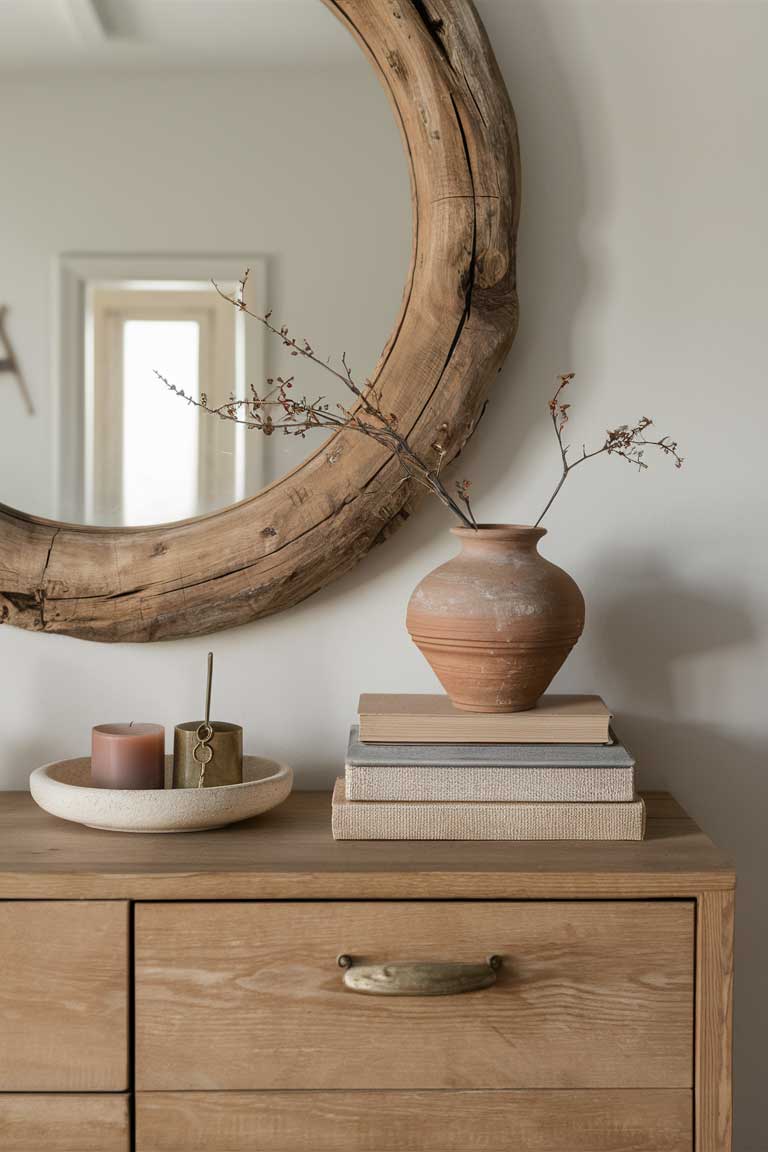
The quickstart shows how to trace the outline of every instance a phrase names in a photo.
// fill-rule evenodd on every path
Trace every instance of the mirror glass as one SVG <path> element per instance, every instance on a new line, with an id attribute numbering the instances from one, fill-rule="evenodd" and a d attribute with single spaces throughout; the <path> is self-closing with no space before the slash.
<path id="1" fill-rule="evenodd" d="M 301 437 L 263 434 L 214 417 L 170 391 L 158 376 L 210 408 L 267 388 L 265 380 L 295 375 L 297 392 L 335 404 L 350 397 L 340 380 L 294 356 L 258 322 L 228 302 L 247 267 L 246 306 L 311 343 L 319 358 L 345 356 L 358 382 L 370 376 L 397 320 L 410 259 L 411 221 L 409 175 L 396 121 L 373 68 L 344 26 L 317 0 L 2 0 L 0 10 L 0 502 L 36 516 L 74 523 L 136 526 L 187 519 L 230 505 L 281 479 L 322 443 L 323 432 Z"/>

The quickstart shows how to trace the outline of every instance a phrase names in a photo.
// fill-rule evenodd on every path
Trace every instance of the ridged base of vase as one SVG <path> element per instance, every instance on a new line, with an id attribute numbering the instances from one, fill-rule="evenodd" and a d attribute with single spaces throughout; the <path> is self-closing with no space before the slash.
<path id="1" fill-rule="evenodd" d="M 578 639 L 578 635 L 563 643 L 534 649 L 526 645 L 478 646 L 452 642 L 448 639 L 436 641 L 412 634 L 412 638 L 457 709 L 481 713 L 508 713 L 528 710 L 534 707 L 564 662 Z"/>

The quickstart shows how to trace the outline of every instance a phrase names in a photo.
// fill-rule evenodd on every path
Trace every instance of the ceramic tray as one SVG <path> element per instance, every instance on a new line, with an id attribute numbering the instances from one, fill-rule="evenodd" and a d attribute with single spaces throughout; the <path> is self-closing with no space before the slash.
<path id="1" fill-rule="evenodd" d="M 219 827 L 255 816 L 272 808 L 285 800 L 291 791 L 293 776 L 292 768 L 275 761 L 255 756 L 243 756 L 244 783 L 199 789 L 174 789 L 169 787 L 172 770 L 172 756 L 166 758 L 166 788 L 162 790 L 124 790 L 90 787 L 90 758 L 85 757 L 48 764 L 33 771 L 30 777 L 30 791 L 38 806 L 55 816 L 102 830 L 149 833 L 194 831 Z"/>

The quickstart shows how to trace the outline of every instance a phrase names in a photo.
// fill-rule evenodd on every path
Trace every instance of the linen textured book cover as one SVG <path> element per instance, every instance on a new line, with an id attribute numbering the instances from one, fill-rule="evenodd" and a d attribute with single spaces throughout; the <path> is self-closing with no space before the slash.
<path id="1" fill-rule="evenodd" d="M 359 703 L 360 739 L 364 742 L 407 743 L 610 743 L 610 711 L 598 695 L 567 695 L 545 694 L 532 709 L 513 713 L 472 713 L 455 708 L 448 697 L 442 694 L 362 694 Z"/>
<path id="2" fill-rule="evenodd" d="M 643 839 L 645 827 L 645 805 L 641 798 L 628 803 L 508 803 L 350 801 L 345 797 L 344 779 L 336 780 L 332 804 L 332 833 L 336 840 L 457 840 L 534 841 L 539 840 L 638 841 Z"/>
<path id="3" fill-rule="evenodd" d="M 634 758 L 612 732 L 612 743 L 604 745 L 562 744 L 367 744 L 360 741 L 358 726 L 351 726 L 345 769 L 345 785 L 347 800 L 417 801 L 630 802 L 635 794 Z"/>

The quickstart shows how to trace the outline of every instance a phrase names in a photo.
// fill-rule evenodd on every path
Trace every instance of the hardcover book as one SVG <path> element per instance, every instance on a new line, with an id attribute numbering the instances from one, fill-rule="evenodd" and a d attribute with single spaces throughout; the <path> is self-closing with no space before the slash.
<path id="1" fill-rule="evenodd" d="M 640 798 L 628 803 L 494 803 L 351 801 L 346 798 L 343 779 L 338 779 L 334 789 L 332 807 L 332 829 L 335 840 L 492 840 L 500 841 L 565 840 L 613 841 L 642 840 L 645 826 L 645 804 Z"/>
<path id="2" fill-rule="evenodd" d="M 399 743 L 574 743 L 601 744 L 610 742 L 610 712 L 601 698 L 595 695 L 544 695 L 533 709 L 512 713 L 472 713 L 455 708 L 447 696 L 439 694 L 362 694 L 359 704 L 360 739 L 364 742 Z"/>
<path id="3" fill-rule="evenodd" d="M 365 744 L 359 740 L 359 728 L 351 727 L 345 770 L 346 797 L 350 800 L 505 802 L 631 802 L 635 793 L 634 758 L 612 732 L 612 743 L 604 745 L 562 744 Z"/>

